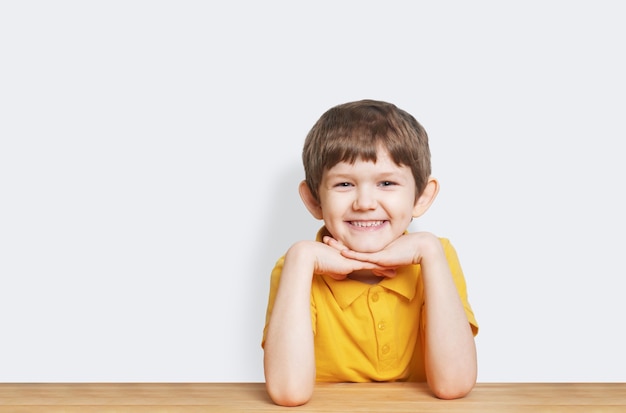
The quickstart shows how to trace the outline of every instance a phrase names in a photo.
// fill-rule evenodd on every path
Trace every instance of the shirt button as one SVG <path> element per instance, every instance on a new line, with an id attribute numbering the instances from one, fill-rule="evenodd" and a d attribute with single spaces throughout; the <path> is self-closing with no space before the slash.
<path id="1" fill-rule="evenodd" d="M 373 302 L 377 302 L 379 300 L 379 296 L 378 293 L 374 293 L 371 297 L 371 299 Z"/>
<path id="2" fill-rule="evenodd" d="M 382 353 L 385 354 L 389 353 L 390 349 L 391 348 L 387 345 L 384 345 L 381 349 Z"/>
<path id="3" fill-rule="evenodd" d="M 380 330 L 384 330 L 386 327 L 386 323 L 383 321 L 382 321 L 378 323 L 378 329 Z"/>

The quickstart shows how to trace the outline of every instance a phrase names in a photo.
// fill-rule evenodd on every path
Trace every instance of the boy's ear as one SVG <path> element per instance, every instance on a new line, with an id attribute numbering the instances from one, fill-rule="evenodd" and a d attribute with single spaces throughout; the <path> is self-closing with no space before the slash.
<path id="1" fill-rule="evenodd" d="M 322 218 L 322 209 L 320 203 L 316 200 L 311 191 L 308 185 L 304 179 L 299 185 L 299 193 L 302 200 L 308 210 L 316 219 L 321 220 Z"/>
<path id="2" fill-rule="evenodd" d="M 421 195 L 417 199 L 415 203 L 412 216 L 416 218 L 424 214 L 428 209 L 435 199 L 439 191 L 439 185 L 438 181 L 434 177 L 430 177 Z"/>

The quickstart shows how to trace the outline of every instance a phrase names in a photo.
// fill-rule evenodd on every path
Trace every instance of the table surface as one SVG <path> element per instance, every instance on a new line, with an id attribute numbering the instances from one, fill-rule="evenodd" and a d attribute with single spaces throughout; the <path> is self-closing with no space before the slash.
<path id="1" fill-rule="evenodd" d="M 0 413 L 51 413 L 148 412 L 152 413 L 229 412 L 282 412 L 290 410 L 296 412 L 479 412 L 483 413 L 494 412 L 626 412 L 626 383 L 479 383 L 466 398 L 454 400 L 439 400 L 432 396 L 424 383 L 317 383 L 312 400 L 305 405 L 293 408 L 275 406 L 267 396 L 264 383 L 0 383 Z"/>

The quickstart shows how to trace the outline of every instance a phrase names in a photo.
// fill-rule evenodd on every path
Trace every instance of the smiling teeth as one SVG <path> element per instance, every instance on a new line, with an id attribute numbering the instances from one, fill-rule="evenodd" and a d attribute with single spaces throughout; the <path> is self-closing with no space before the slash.
<path id="1" fill-rule="evenodd" d="M 384 221 L 366 221 L 368 222 L 362 221 L 351 221 L 352 225 L 360 227 L 372 227 L 382 225 Z"/>

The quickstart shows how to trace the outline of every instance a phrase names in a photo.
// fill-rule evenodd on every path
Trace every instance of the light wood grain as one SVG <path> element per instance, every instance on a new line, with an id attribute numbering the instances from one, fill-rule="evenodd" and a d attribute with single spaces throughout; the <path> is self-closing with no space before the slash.
<path id="1" fill-rule="evenodd" d="M 274 405 L 268 397 L 263 383 L 48 383 L 44 384 L 28 383 L 0 383 L 0 413 L 54 413 L 58 412 L 73 413 L 83 412 L 88 413 L 114 412 L 118 413 L 147 412 L 191 413 L 196 412 L 282 412 L 290 410 L 297 412 L 474 412 L 488 413 L 493 412 L 626 412 L 626 383 L 478 383 L 470 395 L 462 399 L 448 401 L 435 399 L 424 384 L 402 383 L 317 384 L 313 398 L 308 404 L 295 408 L 285 408 Z"/>

